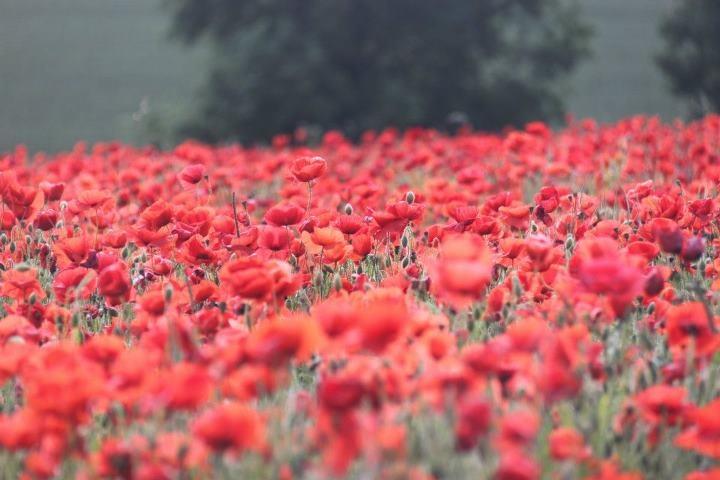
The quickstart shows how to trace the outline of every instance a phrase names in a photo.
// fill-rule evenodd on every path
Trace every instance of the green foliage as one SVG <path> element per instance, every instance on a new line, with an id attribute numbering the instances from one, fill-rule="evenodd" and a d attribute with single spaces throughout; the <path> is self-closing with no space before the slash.
<path id="1" fill-rule="evenodd" d="M 666 42 L 666 48 L 658 58 L 658 63 L 670 80 L 675 93 L 688 97 L 694 102 L 694 113 L 699 114 L 720 109 L 720 47 L 720 3 L 715 0 L 687 0 L 676 3 L 674 9 L 661 25 L 661 32 Z"/>
<path id="2" fill-rule="evenodd" d="M 495 129 L 536 119 L 558 119 L 563 113 L 560 78 L 572 69 L 587 50 L 588 28 L 581 22 L 576 4 L 568 0 L 498 0 L 475 2 L 448 0 L 441 3 L 429 0 L 254 0 L 239 2 L 231 0 L 174 0 L 176 33 L 188 43 L 210 40 L 216 54 L 201 100 L 200 112 L 182 133 L 213 141 L 229 139 L 249 140 L 266 139 L 278 132 L 288 132 L 301 125 L 338 128 L 355 135 L 371 127 L 423 125 L 443 126 L 452 113 L 461 112 L 478 128 Z"/>

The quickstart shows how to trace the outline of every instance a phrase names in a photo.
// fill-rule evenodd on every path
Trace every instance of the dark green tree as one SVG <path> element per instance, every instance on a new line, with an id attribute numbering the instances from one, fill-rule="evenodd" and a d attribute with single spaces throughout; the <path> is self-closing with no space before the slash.
<path id="1" fill-rule="evenodd" d="M 589 29 L 581 20 L 578 7 L 572 0 L 170 0 L 175 14 L 175 31 L 185 42 L 211 41 L 215 55 L 196 117 L 185 125 L 183 133 L 211 141 L 267 139 L 275 133 L 291 131 L 299 125 L 316 125 L 323 129 L 338 128 L 354 136 L 366 129 L 418 125 L 442 127 L 452 113 L 462 112 L 477 128 L 495 129 L 537 119 L 558 120 L 562 115 L 563 78 L 587 51 Z"/>
<path id="2" fill-rule="evenodd" d="M 665 49 L 658 57 L 658 63 L 670 80 L 674 92 L 689 99 L 692 103 L 693 114 L 700 114 L 720 110 L 720 0 L 684 0 L 676 2 L 674 7 L 661 25 L 661 33 L 665 40 Z"/>

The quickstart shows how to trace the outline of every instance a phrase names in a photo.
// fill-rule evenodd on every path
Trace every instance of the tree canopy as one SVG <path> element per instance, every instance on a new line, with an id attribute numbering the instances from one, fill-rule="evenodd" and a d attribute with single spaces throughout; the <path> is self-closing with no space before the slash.
<path id="1" fill-rule="evenodd" d="M 708 110 L 717 111 L 720 107 L 720 2 L 713 0 L 685 0 L 676 4 L 661 26 L 661 32 L 666 42 L 663 53 L 658 56 L 659 65 L 669 78 L 675 93 L 686 97 L 693 101 L 695 113 L 700 114 Z"/>
<path id="2" fill-rule="evenodd" d="M 183 134 L 211 141 L 232 140 L 252 141 L 266 139 L 279 132 L 289 132 L 301 125 L 316 125 L 323 129 L 338 128 L 354 136 L 365 130 L 390 126 L 406 127 L 412 125 L 443 126 L 451 114 L 460 112 L 477 128 L 496 129 L 537 119 L 560 119 L 563 113 L 563 78 L 587 52 L 588 31 L 574 2 L 562 0 L 302 0 L 173 0 L 175 33 L 186 42 L 210 41 L 216 53 L 200 101 L 200 109 L 184 127 Z"/>

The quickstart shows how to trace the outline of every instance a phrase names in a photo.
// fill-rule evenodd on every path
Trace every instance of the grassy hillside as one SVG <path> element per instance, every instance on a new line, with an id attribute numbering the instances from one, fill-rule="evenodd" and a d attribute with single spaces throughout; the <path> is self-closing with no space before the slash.
<path id="1" fill-rule="evenodd" d="M 144 123 L 135 113 L 148 110 L 170 112 L 184 108 L 192 102 L 193 94 L 202 79 L 205 54 L 201 51 L 188 51 L 167 39 L 168 17 L 157 0 L 0 0 L 0 151 L 24 141 L 32 149 L 56 150 L 68 148 L 78 139 L 94 140 L 115 138 L 142 143 Z M 671 0 L 582 0 L 597 32 L 594 41 L 595 56 L 583 65 L 569 84 L 569 110 L 578 116 L 592 116 L 602 120 L 611 120 L 636 112 L 658 113 L 669 119 L 683 112 L 682 105 L 670 97 L 665 84 L 651 57 L 660 47 L 657 31 L 658 17 Z"/>

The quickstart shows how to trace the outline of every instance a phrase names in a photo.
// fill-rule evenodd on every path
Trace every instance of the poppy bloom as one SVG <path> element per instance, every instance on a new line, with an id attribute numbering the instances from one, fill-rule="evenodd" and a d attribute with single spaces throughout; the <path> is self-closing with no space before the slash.
<path id="1" fill-rule="evenodd" d="M 299 286 L 297 279 L 292 274 L 292 267 L 285 262 L 274 260 L 263 261 L 257 258 L 241 258 L 228 262 L 221 268 L 219 276 L 223 285 L 233 294 L 243 298 L 255 300 L 269 300 L 274 297 L 283 298 L 293 293 Z"/>
<path id="2" fill-rule="evenodd" d="M 153 230 L 158 230 L 171 222 L 173 218 L 173 211 L 171 205 L 163 200 L 158 200 L 143 211 L 141 215 L 144 227 Z"/>
<path id="3" fill-rule="evenodd" d="M 270 226 L 259 227 L 259 235 L 257 240 L 258 246 L 274 251 L 279 251 L 287 249 L 292 239 L 292 235 L 286 228 Z"/>
<path id="4" fill-rule="evenodd" d="M 502 452 L 500 463 L 494 477 L 497 480 L 534 480 L 540 478 L 540 470 L 535 461 L 523 452 L 514 449 L 510 449 Z"/>
<path id="5" fill-rule="evenodd" d="M 289 318 L 265 322 L 252 332 L 246 344 L 246 350 L 249 357 L 258 362 L 274 367 L 285 363 L 292 359 L 304 360 L 318 347 L 320 340 L 320 329 L 317 323 L 308 319 L 304 320 L 299 318 Z"/>
<path id="6" fill-rule="evenodd" d="M 653 425 L 661 423 L 666 423 L 669 425 L 674 425 L 681 421 L 685 412 L 689 405 L 686 399 L 688 394 L 685 389 L 681 387 L 673 387 L 665 385 L 655 385 L 643 391 L 635 396 L 635 401 L 644 419 L 649 423 Z"/>
<path id="7" fill-rule="evenodd" d="M 578 244 L 577 249 L 571 261 L 570 272 L 579 282 L 582 289 L 588 292 L 606 297 L 610 302 L 615 315 L 622 316 L 634 299 L 642 293 L 644 285 L 644 276 L 642 270 L 637 266 L 633 265 L 632 257 L 625 257 L 621 254 L 615 241 L 605 237 L 583 240 Z"/>
<path id="8" fill-rule="evenodd" d="M 372 249 L 373 244 L 372 239 L 369 235 L 363 234 L 354 235 L 351 242 L 353 250 L 353 252 L 362 258 L 366 257 L 370 253 Z"/>
<path id="9" fill-rule="evenodd" d="M 84 209 L 95 209 L 100 207 L 112 198 L 110 194 L 106 191 L 100 190 L 84 190 L 78 194 L 77 199 L 78 205 Z"/>
<path id="10" fill-rule="evenodd" d="M 77 299 L 87 299 L 96 288 L 97 282 L 97 273 L 93 270 L 82 267 L 72 267 L 59 271 L 52 282 L 52 286 L 55 297 L 61 304 L 74 302 Z"/>
<path id="11" fill-rule="evenodd" d="M 272 207 L 267 211 L 264 218 L 270 224 L 276 226 L 283 226 L 296 225 L 303 219 L 305 212 L 303 208 L 291 203 L 279 204 Z"/>
<path id="12" fill-rule="evenodd" d="M 320 383 L 318 389 L 318 401 L 323 408 L 336 412 L 342 412 L 357 407 L 362 400 L 365 393 L 365 387 L 358 379 L 348 375 L 335 375 L 324 378 Z"/>
<path id="13" fill-rule="evenodd" d="M 92 247 L 92 240 L 87 236 L 83 235 L 75 237 L 68 237 L 60 241 L 55 242 L 52 248 L 58 258 L 58 265 L 64 267 L 70 264 L 79 265 L 86 261 Z"/>
<path id="14" fill-rule="evenodd" d="M 24 367 L 22 377 L 27 407 L 41 414 L 82 424 L 89 420 L 89 407 L 99 399 L 104 387 L 104 370 L 98 365 L 86 359 L 68 345 L 59 344 L 41 350 L 28 361 Z"/>
<path id="15" fill-rule="evenodd" d="M 347 235 L 351 235 L 357 233 L 363 226 L 363 219 L 358 215 L 341 215 L 335 220 L 334 225 L 343 233 Z"/>
<path id="16" fill-rule="evenodd" d="M 550 447 L 550 454 L 553 459 L 562 461 L 570 459 L 577 460 L 581 460 L 589 458 L 591 454 L 590 449 L 586 446 L 582 435 L 573 428 L 565 427 L 555 429 L 551 432 L 548 439 Z"/>
<path id="17" fill-rule="evenodd" d="M 693 345 L 696 355 L 705 356 L 713 354 L 720 346 L 720 337 L 712 331 L 706 308 L 701 302 L 690 302 L 670 307 L 667 312 L 667 330 L 668 344 L 673 348 L 687 348 Z"/>
<path id="18" fill-rule="evenodd" d="M 178 175 L 178 179 L 185 184 L 190 185 L 194 185 L 200 182 L 204 178 L 205 174 L 205 166 L 201 164 L 192 164 L 184 167 Z"/>
<path id="19" fill-rule="evenodd" d="M 390 294 L 389 296 L 370 299 L 367 304 L 355 306 L 359 309 L 358 322 L 359 338 L 362 348 L 378 353 L 383 351 L 387 346 L 398 338 L 407 324 L 409 313 L 403 299 Z"/>
<path id="20" fill-rule="evenodd" d="M 675 438 L 675 445 L 681 448 L 694 451 L 709 457 L 716 459 L 720 459 L 720 399 L 716 399 L 703 407 L 692 409 L 686 416 L 689 421 L 690 426 Z"/>
<path id="21" fill-rule="evenodd" d="M 207 370 L 202 366 L 187 362 L 183 362 L 175 365 L 161 377 L 158 387 L 157 398 L 168 408 L 174 410 L 194 410 L 209 400 L 213 384 Z"/>
<path id="22" fill-rule="evenodd" d="M 101 294 L 106 297 L 111 304 L 117 304 L 128 298 L 131 287 L 127 267 L 121 262 L 116 262 L 102 269 L 97 279 L 98 290 Z"/>
<path id="23" fill-rule="evenodd" d="M 304 183 L 310 182 L 318 178 L 324 174 L 327 169 L 327 163 L 325 159 L 316 155 L 315 157 L 300 157 L 291 162 L 290 167 L 290 171 L 297 180 Z"/>
<path id="24" fill-rule="evenodd" d="M 528 256 L 536 265 L 541 266 L 545 265 L 546 261 L 553 246 L 553 242 L 547 236 L 535 234 L 528 236 L 525 240 L 525 249 Z"/>
<path id="25" fill-rule="evenodd" d="M 701 257 L 705 250 L 705 244 L 703 239 L 699 237 L 690 237 L 684 241 L 683 246 L 681 251 L 681 255 L 682 259 L 689 262 L 693 262 L 697 260 Z"/>
<path id="26" fill-rule="evenodd" d="M 221 281 L 229 288 L 233 294 L 252 299 L 261 299 L 266 298 L 272 293 L 273 285 L 272 277 L 269 276 L 265 270 L 263 261 L 253 258 L 242 258 L 226 263 L 222 268 L 220 274 Z"/>
<path id="27" fill-rule="evenodd" d="M 331 248 L 339 244 L 344 244 L 345 240 L 341 231 L 333 227 L 318 227 L 313 230 L 310 237 L 315 244 L 325 248 Z"/>
<path id="28" fill-rule="evenodd" d="M 33 225 L 41 230 L 46 231 L 52 230 L 56 226 L 59 216 L 58 212 L 50 208 L 39 211 L 33 222 Z"/>
<path id="29" fill-rule="evenodd" d="M 433 289 L 441 298 L 445 298 L 452 304 L 456 306 L 463 306 L 482 297 L 492 277 L 492 263 L 490 253 L 482 240 L 469 234 L 451 237 L 444 241 L 441 247 L 440 256 L 434 267 L 433 282 Z"/>
<path id="30" fill-rule="evenodd" d="M 65 187 L 65 183 L 54 183 L 46 181 L 40 182 L 40 187 L 43 191 L 45 195 L 46 200 L 49 202 L 60 200 L 63 194 Z"/>
<path id="31" fill-rule="evenodd" d="M 216 259 L 216 253 L 205 245 L 199 235 L 195 234 L 189 238 L 189 240 L 183 244 L 183 251 L 185 259 L 190 263 L 195 265 L 208 264 L 214 263 Z"/>
<path id="32" fill-rule="evenodd" d="M 259 414 L 254 408 L 237 403 L 232 402 L 222 404 L 202 414 L 192 425 L 192 432 L 212 449 L 221 451 L 229 449 L 233 449 L 241 452 L 249 450 L 260 451 L 265 447 L 265 425 Z"/>
<path id="33" fill-rule="evenodd" d="M 677 254 L 681 253 L 683 246 L 683 235 L 678 225 L 673 221 L 663 218 L 659 218 L 654 220 L 652 225 L 654 234 L 661 249 L 666 253 Z"/>
<path id="34" fill-rule="evenodd" d="M 652 297 L 658 295 L 662 290 L 664 286 L 665 282 L 661 271 L 657 268 L 653 268 L 650 272 L 646 279 L 644 288 L 644 292 L 647 296 Z"/>
<path id="35" fill-rule="evenodd" d="M 33 293 L 41 299 L 43 295 L 43 291 L 37 276 L 37 271 L 31 268 L 23 269 L 16 268 L 2 273 L 2 282 L 0 285 L 0 291 L 3 295 L 19 301 L 24 301 Z"/>
<path id="36" fill-rule="evenodd" d="M 21 449 L 28 449 L 34 446 L 40 441 L 42 433 L 41 426 L 43 420 L 41 416 L 32 409 L 25 408 L 17 411 L 11 415 L 4 415 L 0 416 L 0 444 L 6 449 L 13 451 Z"/>
<path id="37" fill-rule="evenodd" d="M 113 248 L 122 248 L 127 242 L 127 233 L 123 231 L 111 230 L 110 231 L 106 231 L 103 237 L 105 244 Z"/>
<path id="38" fill-rule="evenodd" d="M 491 418 L 491 409 L 489 403 L 483 398 L 472 395 L 462 399 L 458 408 L 458 418 L 455 429 L 455 433 L 459 448 L 463 450 L 468 450 L 472 448 L 477 444 L 478 438 L 488 430 Z"/>

